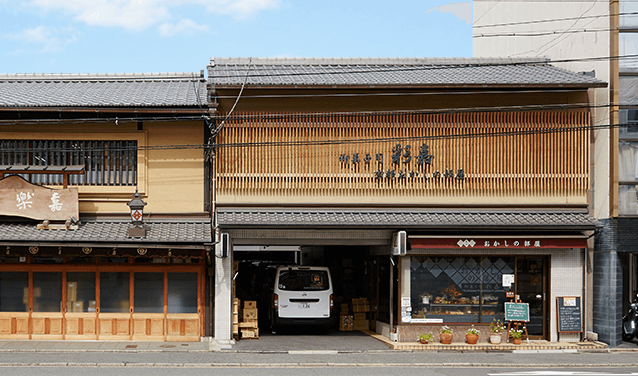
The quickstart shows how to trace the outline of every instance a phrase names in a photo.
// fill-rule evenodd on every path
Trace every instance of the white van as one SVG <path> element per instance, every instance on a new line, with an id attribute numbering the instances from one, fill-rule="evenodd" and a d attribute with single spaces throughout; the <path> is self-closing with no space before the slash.
<path id="1" fill-rule="evenodd" d="M 277 268 L 274 285 L 273 298 L 272 323 L 273 329 L 278 326 L 297 325 L 318 325 L 327 327 L 332 323 L 333 293 L 332 283 L 329 268 L 312 266 L 282 266 Z"/>

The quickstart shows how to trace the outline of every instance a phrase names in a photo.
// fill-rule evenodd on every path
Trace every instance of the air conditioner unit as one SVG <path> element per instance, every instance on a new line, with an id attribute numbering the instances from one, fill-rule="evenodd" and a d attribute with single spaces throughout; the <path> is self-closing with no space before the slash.
<path id="1" fill-rule="evenodd" d="M 404 231 L 400 231 L 393 234 L 392 245 L 392 255 L 405 255 L 407 252 L 407 233 Z"/>

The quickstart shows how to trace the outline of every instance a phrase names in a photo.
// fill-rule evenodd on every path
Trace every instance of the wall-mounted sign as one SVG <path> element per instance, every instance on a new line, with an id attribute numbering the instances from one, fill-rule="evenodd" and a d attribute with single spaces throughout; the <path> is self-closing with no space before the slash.
<path id="1" fill-rule="evenodd" d="M 412 248 L 445 248 L 486 249 L 509 249 L 532 248 L 586 248 L 586 239 L 576 238 L 528 238 L 524 237 L 516 238 L 487 238 L 483 237 L 479 238 L 461 238 L 457 237 L 453 238 L 414 238 L 410 237 L 409 241 Z"/>
<path id="2" fill-rule="evenodd" d="M 34 185 L 28 182 L 18 175 L 13 175 L 0 180 L 0 215 L 24 217 L 39 220 L 64 221 L 73 217 L 79 218 L 78 192 L 77 188 L 57 189 L 52 189 Z"/>
<path id="3" fill-rule="evenodd" d="M 357 167 L 363 165 L 371 168 L 377 168 L 373 172 L 375 179 L 379 180 L 388 179 L 413 179 L 420 176 L 424 176 L 426 181 L 431 178 L 438 179 L 446 179 L 465 180 L 466 176 L 463 168 L 457 169 L 446 167 L 442 170 L 428 171 L 428 167 L 432 165 L 432 162 L 435 157 L 431 155 L 427 144 L 422 144 L 416 157 L 412 155 L 412 145 L 406 145 L 396 144 L 392 149 L 391 158 L 384 158 L 384 153 L 376 153 L 373 158 L 372 153 L 365 153 L 341 154 L 339 157 L 339 162 L 343 168 Z"/>

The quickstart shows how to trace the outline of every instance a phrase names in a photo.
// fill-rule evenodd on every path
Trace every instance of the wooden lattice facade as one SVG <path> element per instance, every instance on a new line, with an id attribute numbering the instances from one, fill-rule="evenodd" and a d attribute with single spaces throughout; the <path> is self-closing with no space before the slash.
<path id="1" fill-rule="evenodd" d="M 216 172 L 218 202 L 264 202 L 276 200 L 325 203 L 342 201 L 364 203 L 409 201 L 410 203 L 511 201 L 540 202 L 585 202 L 589 181 L 590 157 L 590 113 L 583 111 L 496 112 L 440 114 L 311 115 L 305 114 L 273 115 L 266 113 L 235 116 L 225 124 L 219 136 Z"/>

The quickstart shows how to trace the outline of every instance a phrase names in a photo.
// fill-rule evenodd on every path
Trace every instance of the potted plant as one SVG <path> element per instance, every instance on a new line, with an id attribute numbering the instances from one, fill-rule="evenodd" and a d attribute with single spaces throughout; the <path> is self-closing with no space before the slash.
<path id="1" fill-rule="evenodd" d="M 523 331 L 520 329 L 518 329 L 512 328 L 509 333 L 509 334 L 512 338 L 512 342 L 516 345 L 521 344 L 522 340 L 521 338 L 522 336 Z"/>
<path id="2" fill-rule="evenodd" d="M 451 328 L 447 326 L 442 326 L 441 329 L 440 336 L 440 340 L 442 344 L 451 344 L 452 342 L 453 336 L 453 332 Z"/>
<path id="3" fill-rule="evenodd" d="M 475 325 L 472 325 L 468 330 L 466 334 L 466 340 L 468 344 L 475 344 L 478 342 L 479 336 L 480 331 L 473 326 Z"/>
<path id="4" fill-rule="evenodd" d="M 502 335 L 501 334 L 504 329 L 504 324 L 498 320 L 494 319 L 492 323 L 490 325 L 490 343 L 494 344 L 498 344 L 501 343 L 502 339 Z"/>
<path id="5" fill-rule="evenodd" d="M 433 341 L 433 334 L 431 333 L 424 333 L 418 336 L 420 344 L 427 344 L 432 341 Z"/>

